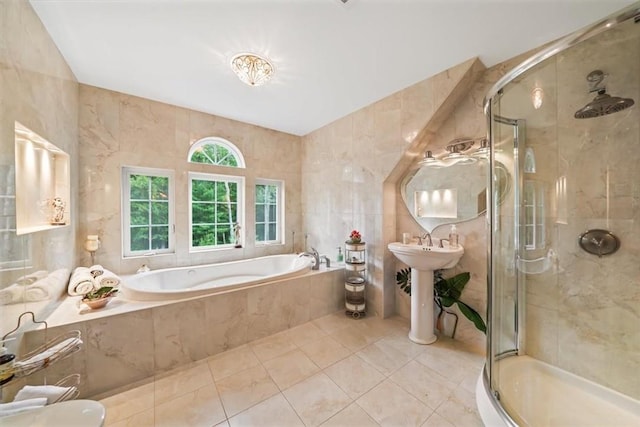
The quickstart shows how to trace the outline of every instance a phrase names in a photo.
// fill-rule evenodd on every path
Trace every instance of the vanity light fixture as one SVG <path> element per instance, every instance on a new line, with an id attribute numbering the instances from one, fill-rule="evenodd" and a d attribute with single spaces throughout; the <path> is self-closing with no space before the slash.
<path id="1" fill-rule="evenodd" d="M 490 154 L 490 147 L 487 139 L 486 138 L 482 138 L 481 140 L 480 138 L 480 146 L 476 151 L 472 153 L 472 156 L 477 158 L 484 159 L 488 159 Z"/>
<path id="2" fill-rule="evenodd" d="M 255 54 L 249 53 L 241 53 L 234 56 L 231 60 L 231 67 L 241 81 L 251 86 L 259 86 L 269 81 L 272 77 L 275 71 L 271 62 L 265 58 Z"/>
<path id="3" fill-rule="evenodd" d="M 468 164 L 472 164 L 478 161 L 476 158 L 472 157 L 465 152 L 471 148 L 475 143 L 474 139 L 462 138 L 454 139 L 450 144 L 445 147 L 448 153 L 441 159 L 446 163 L 464 165 Z"/>
<path id="4" fill-rule="evenodd" d="M 426 151 L 425 155 L 424 153 L 424 158 L 417 163 L 421 166 L 425 166 L 430 167 L 439 168 L 444 166 L 441 161 L 434 157 L 432 153 L 432 151 Z"/>

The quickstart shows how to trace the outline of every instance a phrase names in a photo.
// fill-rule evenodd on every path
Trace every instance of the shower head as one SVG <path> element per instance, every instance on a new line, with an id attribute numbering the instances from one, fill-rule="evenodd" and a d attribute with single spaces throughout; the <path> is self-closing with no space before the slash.
<path id="1" fill-rule="evenodd" d="M 593 101 L 577 111 L 573 116 L 577 119 L 581 119 L 598 117 L 618 112 L 630 107 L 634 105 L 634 100 L 630 98 L 611 97 L 603 88 L 598 94 Z"/>
<path id="2" fill-rule="evenodd" d="M 598 117 L 618 112 L 630 107 L 634 105 L 634 100 L 630 98 L 613 97 L 606 93 L 606 87 L 600 86 L 606 75 L 601 70 L 594 70 L 587 76 L 587 80 L 590 86 L 590 92 L 596 92 L 598 93 L 594 100 L 582 108 L 575 112 L 574 117 L 577 119 L 581 119 Z"/>

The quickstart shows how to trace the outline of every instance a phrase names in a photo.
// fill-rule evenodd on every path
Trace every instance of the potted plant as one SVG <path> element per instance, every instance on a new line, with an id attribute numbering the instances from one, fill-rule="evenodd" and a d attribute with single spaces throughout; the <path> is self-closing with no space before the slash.
<path id="1" fill-rule="evenodd" d="M 361 236 L 360 232 L 356 230 L 352 230 L 350 234 L 349 239 L 347 242 L 348 243 L 356 244 L 361 243 Z"/>
<path id="2" fill-rule="evenodd" d="M 92 291 L 88 293 L 83 296 L 82 301 L 84 303 L 92 309 L 96 309 L 104 307 L 110 300 L 118 291 L 116 288 L 108 286 L 103 286 L 96 290 Z"/>
<path id="3" fill-rule="evenodd" d="M 484 321 L 477 311 L 462 301 L 460 299 L 463 289 L 470 280 L 470 273 L 466 272 L 460 273 L 452 277 L 445 278 L 442 270 L 436 270 L 434 273 L 434 301 L 440 310 L 437 323 L 440 327 L 437 329 L 442 330 L 442 319 L 445 314 L 455 315 L 456 319 L 452 335 L 454 337 L 457 326 L 457 315 L 445 309 L 456 304 L 462 314 L 474 324 L 476 328 L 486 334 L 486 325 Z M 396 273 L 396 279 L 397 283 L 404 292 L 411 295 L 411 268 L 405 268 Z"/>

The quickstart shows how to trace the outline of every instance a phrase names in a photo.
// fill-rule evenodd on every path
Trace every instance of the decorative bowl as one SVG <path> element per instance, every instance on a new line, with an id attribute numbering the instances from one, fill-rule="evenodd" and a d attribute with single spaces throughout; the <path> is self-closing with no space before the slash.
<path id="1" fill-rule="evenodd" d="M 93 310 L 98 309 L 105 307 L 112 297 L 111 296 L 103 298 L 97 299 L 92 300 L 84 299 L 81 301 L 89 307 L 89 308 Z"/>

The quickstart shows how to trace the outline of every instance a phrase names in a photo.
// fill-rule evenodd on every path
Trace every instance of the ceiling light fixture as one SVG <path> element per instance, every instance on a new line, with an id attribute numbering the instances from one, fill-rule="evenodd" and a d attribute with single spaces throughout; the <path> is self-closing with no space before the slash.
<path id="1" fill-rule="evenodd" d="M 241 81 L 251 86 L 259 86 L 269 81 L 272 77 L 274 73 L 274 68 L 270 61 L 258 55 L 250 53 L 242 53 L 234 56 L 231 60 L 231 67 Z"/>
<path id="2" fill-rule="evenodd" d="M 533 105 L 535 109 L 540 109 L 543 103 L 544 93 L 543 89 L 539 87 L 535 87 L 532 91 L 531 96 Z"/>

